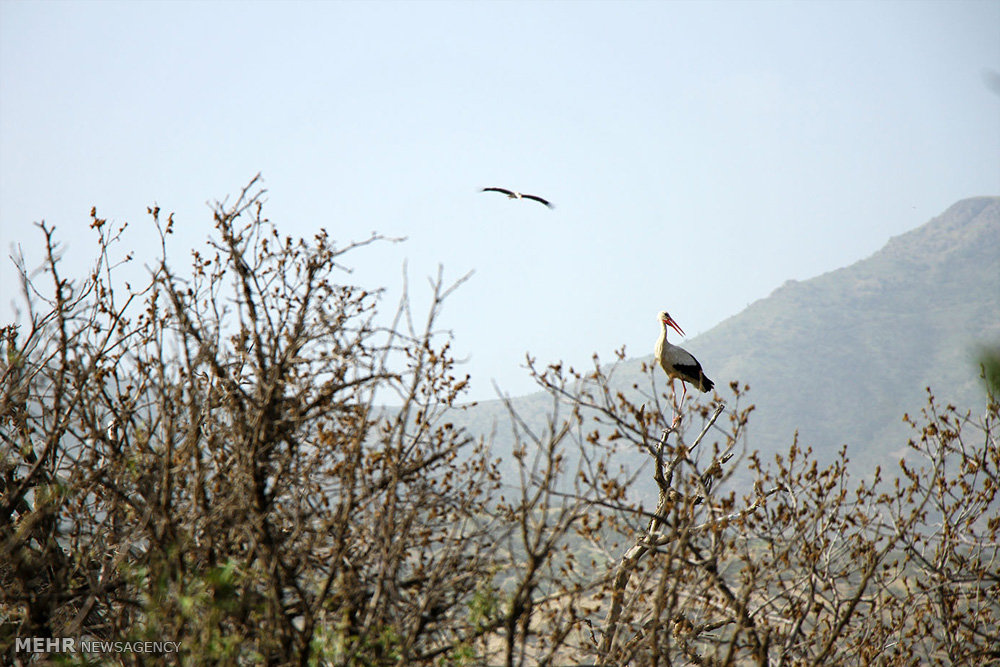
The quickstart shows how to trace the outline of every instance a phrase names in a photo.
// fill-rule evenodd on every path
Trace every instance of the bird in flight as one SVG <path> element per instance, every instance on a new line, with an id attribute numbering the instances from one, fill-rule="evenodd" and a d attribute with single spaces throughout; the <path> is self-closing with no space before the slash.
<path id="1" fill-rule="evenodd" d="M 666 311 L 659 311 L 658 318 L 662 327 L 660 335 L 655 347 L 655 356 L 661 367 L 669 377 L 672 390 L 674 378 L 682 381 L 683 392 L 681 402 L 686 398 L 687 383 L 690 383 L 702 392 L 711 391 L 715 384 L 705 375 L 701 365 L 694 356 L 682 348 L 673 345 L 667 341 L 667 326 L 684 336 L 683 330 Z M 675 422 L 680 418 L 675 418 Z"/>
<path id="2" fill-rule="evenodd" d="M 506 194 L 511 199 L 529 199 L 537 201 L 549 208 L 554 208 L 554 205 L 542 197 L 530 194 L 524 194 L 519 192 L 497 187 L 487 187 L 482 189 L 482 192 L 492 191 Z"/>

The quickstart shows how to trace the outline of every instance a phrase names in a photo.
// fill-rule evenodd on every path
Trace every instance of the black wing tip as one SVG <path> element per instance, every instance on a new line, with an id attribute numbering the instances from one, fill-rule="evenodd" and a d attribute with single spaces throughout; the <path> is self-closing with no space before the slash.
<path id="1" fill-rule="evenodd" d="M 677 378 L 690 384 L 702 392 L 707 392 L 712 390 L 714 386 L 714 382 L 707 377 L 700 365 L 678 365 L 674 366 L 675 373 Z"/>
<path id="2" fill-rule="evenodd" d="M 550 209 L 555 208 L 554 204 L 543 198 L 538 196 L 526 194 L 522 194 L 522 198 L 527 198 L 541 203 Z"/>

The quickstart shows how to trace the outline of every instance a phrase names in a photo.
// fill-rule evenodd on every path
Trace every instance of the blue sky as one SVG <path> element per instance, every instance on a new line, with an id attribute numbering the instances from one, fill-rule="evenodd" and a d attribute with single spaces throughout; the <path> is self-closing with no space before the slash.
<path id="1" fill-rule="evenodd" d="M 208 203 L 234 193 L 260 171 L 269 190 L 266 212 L 284 234 L 310 237 L 323 226 L 339 241 L 360 240 L 373 231 L 409 238 L 403 244 L 366 249 L 354 255 L 352 282 L 387 288 L 387 310 L 399 296 L 405 260 L 417 308 L 426 302 L 426 280 L 441 264 L 452 279 L 474 269 L 474 277 L 449 300 L 442 323 L 455 332 L 454 348 L 473 377 L 471 398 L 493 397 L 492 379 L 513 396 L 534 388 L 522 367 L 524 354 L 585 367 L 594 351 L 607 360 L 623 344 L 631 356 L 650 354 L 659 329 L 654 313 L 667 308 L 692 337 L 792 279 L 805 279 L 860 259 L 964 197 L 1000 193 L 1000 97 L 984 84 L 984 71 L 1000 71 L 1000 2 L 587 2 L 32 3 L 3 0 L 0 4 L 0 247 L 20 244 L 36 260 L 41 240 L 31 223 L 43 219 L 57 226 L 68 248 L 67 267 L 80 274 L 92 257 L 88 210 L 133 225 L 126 244 L 142 257 L 156 252 L 144 212 L 153 202 L 175 213 L 174 263 L 187 265 L 187 249 L 201 245 L 212 229 Z M 491 184 L 544 195 L 555 209 L 477 191 Z M 1 268 L 4 322 L 12 318 L 13 271 L 8 260 Z"/>

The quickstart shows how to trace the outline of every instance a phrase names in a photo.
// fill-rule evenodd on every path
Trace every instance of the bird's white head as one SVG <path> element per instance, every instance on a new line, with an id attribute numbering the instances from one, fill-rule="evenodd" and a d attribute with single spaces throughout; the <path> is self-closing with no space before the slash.
<path id="1" fill-rule="evenodd" d="M 659 312 L 658 317 L 663 326 L 669 326 L 682 336 L 686 335 L 683 330 L 673 319 L 666 310 Z"/>

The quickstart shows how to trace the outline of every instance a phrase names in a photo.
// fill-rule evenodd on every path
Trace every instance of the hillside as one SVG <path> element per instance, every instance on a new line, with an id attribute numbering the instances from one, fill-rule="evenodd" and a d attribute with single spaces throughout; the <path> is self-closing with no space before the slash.
<path id="1" fill-rule="evenodd" d="M 855 467 L 897 459 L 910 435 L 901 415 L 918 412 L 925 402 L 928 385 L 940 401 L 974 409 L 982 405 L 983 391 L 974 359 L 979 345 L 1000 343 L 1000 197 L 979 197 L 960 201 L 922 226 L 892 239 L 872 257 L 805 281 L 791 281 L 705 333 L 683 342 L 722 388 L 735 378 L 751 386 L 750 399 L 758 407 L 752 418 L 748 446 L 768 454 L 787 450 L 797 429 L 802 444 L 810 446 L 825 460 L 845 442 Z M 508 430 L 499 401 L 488 401 L 464 411 L 458 420 L 485 434 L 496 424 L 499 449 L 504 450 L 504 433 Z M 540 425 L 552 400 L 547 395 L 537 394 L 514 399 L 515 406 L 529 421 Z M 648 379 L 640 376 L 641 361 L 651 362 L 652 355 L 624 362 L 615 373 L 620 387 L 648 386 Z"/>

